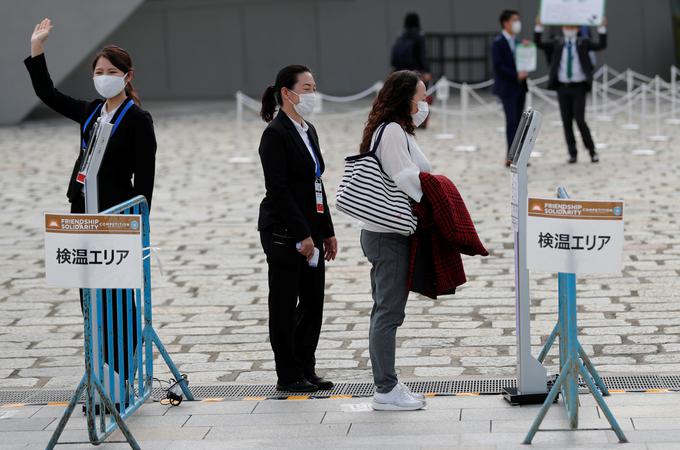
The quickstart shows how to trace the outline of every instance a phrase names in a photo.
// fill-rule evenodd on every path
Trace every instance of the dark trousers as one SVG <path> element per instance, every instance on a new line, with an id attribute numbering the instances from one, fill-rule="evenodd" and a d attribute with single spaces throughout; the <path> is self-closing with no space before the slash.
<path id="1" fill-rule="evenodd" d="M 309 267 L 306 259 L 298 253 L 295 246 L 296 242 L 281 227 L 273 227 L 260 231 L 261 243 L 267 258 L 269 289 L 268 305 L 269 309 L 269 333 L 272 349 L 274 353 L 277 376 L 280 383 L 289 383 L 315 373 L 315 354 L 320 334 L 323 316 L 325 272 L 322 239 L 314 237 L 315 246 L 321 251 L 317 268 Z"/>
<path id="2" fill-rule="evenodd" d="M 557 93 L 566 142 L 570 156 L 575 157 L 577 156 L 576 142 L 573 127 L 573 121 L 575 120 L 583 140 L 584 145 L 592 156 L 595 152 L 595 146 L 588 126 L 585 120 L 585 112 L 587 89 L 587 84 L 585 83 L 561 84 L 558 88 Z"/>
<path id="3" fill-rule="evenodd" d="M 503 107 L 505 115 L 506 123 L 505 127 L 506 131 L 507 149 L 509 151 L 511 146 L 524 110 L 526 96 L 524 91 L 521 91 L 514 95 L 504 96 L 500 97 Z"/>

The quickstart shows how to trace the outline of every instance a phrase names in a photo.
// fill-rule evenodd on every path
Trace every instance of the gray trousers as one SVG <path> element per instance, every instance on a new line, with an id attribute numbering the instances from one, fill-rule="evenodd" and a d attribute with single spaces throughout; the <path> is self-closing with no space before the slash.
<path id="1" fill-rule="evenodd" d="M 370 320 L 369 343 L 369 349 L 375 386 L 378 393 L 389 393 L 398 382 L 395 366 L 396 336 L 397 328 L 402 325 L 405 317 L 405 309 L 408 296 L 407 281 L 409 262 L 409 249 L 410 237 L 391 233 L 381 233 L 362 230 L 361 235 L 361 244 L 364 254 L 372 265 L 370 274 L 371 280 L 372 295 L 374 302 Z"/>

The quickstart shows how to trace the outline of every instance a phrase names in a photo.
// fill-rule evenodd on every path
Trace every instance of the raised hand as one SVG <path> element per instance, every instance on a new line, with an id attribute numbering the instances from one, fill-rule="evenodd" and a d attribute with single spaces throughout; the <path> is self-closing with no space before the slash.
<path id="1" fill-rule="evenodd" d="M 35 27 L 31 36 L 31 56 L 34 57 L 43 53 L 44 51 L 44 42 L 46 41 L 53 26 L 51 23 L 50 19 L 46 18 L 39 22 Z"/>

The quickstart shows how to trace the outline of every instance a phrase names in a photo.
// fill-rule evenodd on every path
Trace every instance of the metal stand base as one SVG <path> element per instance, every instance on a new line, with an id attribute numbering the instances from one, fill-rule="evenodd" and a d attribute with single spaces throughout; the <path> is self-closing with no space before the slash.
<path id="1" fill-rule="evenodd" d="M 508 387 L 503 389 L 503 397 L 510 405 L 514 406 L 518 406 L 538 404 L 543 404 L 545 401 L 549 393 L 547 390 L 543 393 L 523 394 L 518 393 L 516 388 Z M 555 403 L 557 400 L 555 398 Z"/>
<path id="2" fill-rule="evenodd" d="M 462 152 L 472 152 L 477 151 L 477 147 L 474 145 L 458 145 L 454 147 L 454 150 Z"/>

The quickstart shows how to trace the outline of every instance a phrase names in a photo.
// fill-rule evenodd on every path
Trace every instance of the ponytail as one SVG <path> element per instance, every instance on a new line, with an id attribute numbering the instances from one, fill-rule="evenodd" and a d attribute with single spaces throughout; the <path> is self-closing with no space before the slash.
<path id="1" fill-rule="evenodd" d="M 137 106 L 141 106 L 141 101 L 138 95 L 137 91 L 134 87 L 131 82 L 128 82 L 125 87 L 125 91 L 127 96 L 132 99 Z"/>
<path id="2" fill-rule="evenodd" d="M 280 70 L 276 78 L 276 82 L 266 88 L 262 96 L 262 104 L 260 114 L 261 118 L 266 122 L 270 122 L 273 120 L 276 107 L 282 105 L 282 101 L 280 93 L 282 88 L 292 89 L 297 82 L 299 73 L 311 72 L 308 67 L 301 65 L 289 65 Z"/>
<path id="3" fill-rule="evenodd" d="M 274 85 L 269 85 L 265 90 L 262 96 L 262 105 L 260 113 L 261 118 L 267 123 L 272 121 L 274 117 L 274 113 L 277 105 L 276 92 Z"/>

